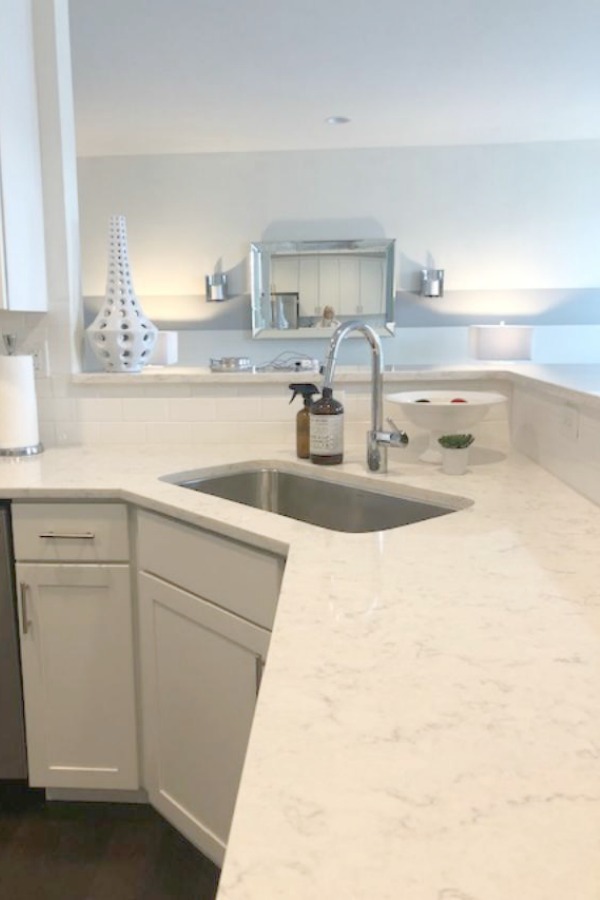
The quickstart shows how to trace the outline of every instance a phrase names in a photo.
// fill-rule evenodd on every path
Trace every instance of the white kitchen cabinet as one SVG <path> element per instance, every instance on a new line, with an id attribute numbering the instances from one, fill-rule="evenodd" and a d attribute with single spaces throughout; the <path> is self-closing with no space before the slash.
<path id="1" fill-rule="evenodd" d="M 193 595 L 147 574 L 142 574 L 139 581 L 140 603 L 140 644 L 142 664 L 143 696 L 142 710 L 146 789 L 151 803 L 191 841 L 218 864 L 222 863 L 250 732 L 259 684 L 270 636 L 268 632 Z"/>
<path id="2" fill-rule="evenodd" d="M 356 309 L 352 312 L 360 313 L 367 312 L 371 315 L 385 315 L 385 266 L 380 259 L 372 258 L 360 259 L 359 282 L 359 298 Z"/>
<path id="3" fill-rule="evenodd" d="M 299 293 L 299 310 L 302 317 L 321 316 L 324 306 L 331 305 L 338 316 L 382 315 L 385 311 L 385 262 L 374 256 L 357 257 L 343 254 L 337 255 L 333 254 L 322 256 L 308 255 L 278 258 L 273 265 L 274 288 L 279 292 L 290 291 Z"/>
<path id="4" fill-rule="evenodd" d="M 237 541 L 149 513 L 138 514 L 139 590 L 140 647 L 144 760 L 144 781 L 151 803 L 194 844 L 218 864 L 222 863 L 246 752 L 261 674 L 267 651 L 284 564 L 283 558 Z"/>
<path id="5" fill-rule="evenodd" d="M 133 653 L 129 565 L 56 565 L 17 563 L 17 574 L 20 596 L 21 647 L 30 785 L 36 786 L 74 788 L 136 789 L 138 785 L 135 706 L 133 684 Z"/>
<path id="6" fill-rule="evenodd" d="M 272 628 L 285 562 L 282 556 L 166 517 L 140 511 L 138 515 L 138 564 L 140 569 L 168 581 L 268 630 Z"/>
<path id="7" fill-rule="evenodd" d="M 32 28 L 31 0 L 3 0 L 0 4 L 0 310 L 41 312 L 47 309 L 47 290 L 41 164 Z"/>
<path id="8" fill-rule="evenodd" d="M 299 270 L 297 290 L 299 294 L 299 315 L 305 317 L 322 316 L 322 304 L 319 292 L 319 279 L 318 258 L 310 256 L 300 256 L 298 260 L 298 270 Z"/>
<path id="9" fill-rule="evenodd" d="M 136 790 L 139 786 L 130 565 L 114 560 L 128 559 L 127 509 L 121 504 L 15 503 L 13 507 L 13 533 L 15 546 L 26 728 L 30 785 L 43 787 Z"/>

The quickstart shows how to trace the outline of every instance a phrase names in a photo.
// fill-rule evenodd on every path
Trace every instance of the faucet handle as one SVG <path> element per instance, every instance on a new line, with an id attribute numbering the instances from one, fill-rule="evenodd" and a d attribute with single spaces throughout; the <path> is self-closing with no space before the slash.
<path id="1" fill-rule="evenodd" d="M 408 435 L 398 427 L 391 417 L 387 417 L 386 422 L 391 426 L 392 430 L 390 436 L 390 444 L 394 446 L 407 445 L 409 441 Z"/>

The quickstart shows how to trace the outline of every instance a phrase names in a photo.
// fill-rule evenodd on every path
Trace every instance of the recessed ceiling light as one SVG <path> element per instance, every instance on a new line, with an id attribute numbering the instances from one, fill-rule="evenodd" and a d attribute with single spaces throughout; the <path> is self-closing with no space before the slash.
<path id="1" fill-rule="evenodd" d="M 341 116 L 333 115 L 335 116 L 330 116 L 326 118 L 325 122 L 330 125 L 341 125 L 349 123 L 351 121 L 349 117 Z"/>

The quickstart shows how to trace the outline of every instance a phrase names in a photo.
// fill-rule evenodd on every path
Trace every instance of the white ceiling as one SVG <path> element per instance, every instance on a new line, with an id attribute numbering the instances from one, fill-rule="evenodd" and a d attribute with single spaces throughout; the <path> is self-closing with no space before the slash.
<path id="1" fill-rule="evenodd" d="M 207 0 L 70 0 L 78 151 L 81 155 L 278 150 L 524 142 L 544 140 L 600 139 L 600 0 L 209 0 Z M 333 127 L 323 121 L 330 115 L 349 116 L 352 123 Z"/>

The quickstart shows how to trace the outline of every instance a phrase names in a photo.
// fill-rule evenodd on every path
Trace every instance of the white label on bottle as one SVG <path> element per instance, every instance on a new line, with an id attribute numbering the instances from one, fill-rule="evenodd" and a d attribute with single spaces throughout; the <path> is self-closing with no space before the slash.
<path id="1" fill-rule="evenodd" d="M 320 456 L 329 456 L 343 453 L 343 414 L 337 415 L 312 415 L 310 421 L 310 454 Z"/>

